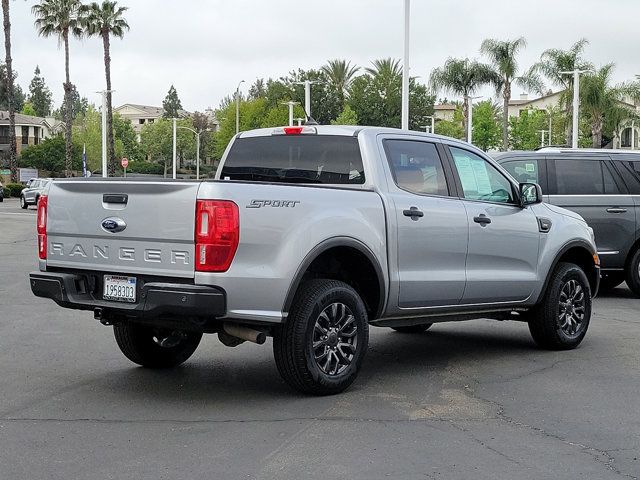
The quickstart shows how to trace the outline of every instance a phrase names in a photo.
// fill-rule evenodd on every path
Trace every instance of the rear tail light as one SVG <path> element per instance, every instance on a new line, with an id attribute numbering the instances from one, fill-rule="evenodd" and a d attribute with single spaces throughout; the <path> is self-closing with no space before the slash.
<path id="1" fill-rule="evenodd" d="M 219 200 L 197 200 L 196 209 L 195 241 L 196 245 L 195 260 L 195 271 L 223 272 L 228 270 L 236 253 L 239 241 L 239 212 L 238 207 L 233 201 Z"/>
<path id="2" fill-rule="evenodd" d="M 37 223 L 38 245 L 38 257 L 43 260 L 47 258 L 47 216 L 48 198 L 45 194 L 39 197 L 37 208 Z"/>

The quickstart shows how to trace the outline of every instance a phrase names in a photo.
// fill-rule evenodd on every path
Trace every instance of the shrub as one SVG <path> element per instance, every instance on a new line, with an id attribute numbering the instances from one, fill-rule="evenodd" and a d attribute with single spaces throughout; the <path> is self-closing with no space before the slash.
<path id="1" fill-rule="evenodd" d="M 12 197 L 19 197 L 21 192 L 25 187 L 23 184 L 19 183 L 8 183 L 5 187 L 5 194 L 7 197 L 9 193 Z"/>

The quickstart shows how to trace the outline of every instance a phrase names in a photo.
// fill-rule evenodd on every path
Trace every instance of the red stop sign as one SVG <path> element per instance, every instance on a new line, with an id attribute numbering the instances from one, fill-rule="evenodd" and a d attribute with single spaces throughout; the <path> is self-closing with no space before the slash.
<path id="1" fill-rule="evenodd" d="M 129 162 L 127 158 L 122 158 L 121 163 L 121 164 L 123 168 L 127 168 Z"/>

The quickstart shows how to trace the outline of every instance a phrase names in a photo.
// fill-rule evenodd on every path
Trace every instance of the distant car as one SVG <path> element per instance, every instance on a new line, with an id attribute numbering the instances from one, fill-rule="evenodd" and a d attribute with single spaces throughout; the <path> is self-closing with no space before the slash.
<path id="1" fill-rule="evenodd" d="M 46 192 L 52 179 L 51 178 L 41 179 L 35 178 L 28 181 L 25 189 L 22 190 L 20 197 L 20 205 L 22 209 L 27 209 L 29 205 L 37 205 L 40 196 Z"/>
<path id="2" fill-rule="evenodd" d="M 594 230 L 598 254 L 601 260 L 602 273 L 601 290 L 615 288 L 625 280 L 632 291 L 640 298 L 640 198 L 640 154 L 629 150 L 574 149 L 549 147 L 535 151 L 507 152 L 494 155 L 499 163 L 520 182 L 532 182 L 540 185 L 546 202 L 571 210 L 581 215 Z"/>

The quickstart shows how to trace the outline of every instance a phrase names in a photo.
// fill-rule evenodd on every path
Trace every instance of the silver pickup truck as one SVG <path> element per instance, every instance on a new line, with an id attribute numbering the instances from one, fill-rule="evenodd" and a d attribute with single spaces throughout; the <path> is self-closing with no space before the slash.
<path id="1" fill-rule="evenodd" d="M 518 184 L 499 165 L 473 146 L 444 137 L 384 128 L 325 126 L 300 126 L 243 131 L 229 144 L 213 181 L 143 181 L 131 179 L 57 179 L 39 202 L 37 219 L 39 271 L 29 274 L 33 294 L 52 299 L 62 307 L 93 311 L 95 319 L 113 327 L 118 346 L 131 361 L 147 367 L 173 367 L 189 359 L 205 333 L 217 333 L 223 344 L 233 347 L 245 341 L 260 343 L 272 335 L 275 360 L 280 374 L 294 389 L 313 394 L 339 393 L 354 381 L 368 348 L 369 326 L 390 327 L 402 333 L 421 333 L 437 322 L 482 318 L 526 321 L 535 342 L 546 349 L 576 348 L 586 334 L 591 314 L 591 300 L 599 285 L 599 262 L 591 228 L 575 213 L 541 202 L 540 187 L 531 183 Z"/>

